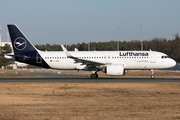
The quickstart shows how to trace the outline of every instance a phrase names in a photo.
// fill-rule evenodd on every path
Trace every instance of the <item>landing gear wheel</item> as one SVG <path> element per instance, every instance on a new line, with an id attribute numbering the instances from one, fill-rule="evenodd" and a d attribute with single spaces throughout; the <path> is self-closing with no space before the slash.
<path id="1" fill-rule="evenodd" d="M 154 79 L 156 77 L 153 75 L 151 75 L 151 78 Z"/>
<path id="2" fill-rule="evenodd" d="M 93 79 L 98 78 L 98 74 L 92 74 L 90 75 L 91 79 Z"/>

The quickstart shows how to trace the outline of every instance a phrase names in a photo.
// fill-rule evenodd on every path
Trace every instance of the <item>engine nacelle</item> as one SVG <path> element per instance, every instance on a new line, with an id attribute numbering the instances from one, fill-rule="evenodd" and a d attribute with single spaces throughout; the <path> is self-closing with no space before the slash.
<path id="1" fill-rule="evenodd" d="M 108 74 L 106 75 L 111 75 L 109 76 L 115 75 L 119 75 L 120 76 L 125 75 L 124 65 L 122 64 L 115 64 L 113 65 L 107 65 L 104 72 Z"/>

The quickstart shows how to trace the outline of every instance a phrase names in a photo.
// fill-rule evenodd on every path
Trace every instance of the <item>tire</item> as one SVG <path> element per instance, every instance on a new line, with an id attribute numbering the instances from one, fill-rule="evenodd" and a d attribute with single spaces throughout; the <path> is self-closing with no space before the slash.
<path id="1" fill-rule="evenodd" d="M 99 76 L 96 74 L 92 74 L 90 75 L 91 79 L 95 79 Z"/>
<path id="2" fill-rule="evenodd" d="M 153 75 L 151 75 L 151 78 L 154 79 L 156 77 Z"/>

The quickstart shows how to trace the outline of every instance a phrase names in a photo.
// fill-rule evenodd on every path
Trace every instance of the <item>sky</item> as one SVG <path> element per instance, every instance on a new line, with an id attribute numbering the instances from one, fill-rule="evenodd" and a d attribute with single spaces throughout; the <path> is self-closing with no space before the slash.
<path id="1" fill-rule="evenodd" d="M 141 23 L 143 30 L 143 40 L 151 40 L 154 38 L 164 38 L 170 40 L 174 39 L 174 34 L 180 34 L 180 14 L 179 16 L 180 8 L 180 0 L 0 0 L 0 25 L 2 25 L 2 40 L 3 42 L 7 41 L 7 24 L 16 24 L 30 41 L 35 45 L 47 44 L 66 44 L 66 38 L 67 40 L 67 44 L 70 45 L 84 42 L 88 44 L 88 30 L 89 32 L 89 37 L 91 42 L 98 42 L 117 41 L 117 27 L 119 27 L 118 31 L 119 37 L 119 41 L 141 40 Z"/>

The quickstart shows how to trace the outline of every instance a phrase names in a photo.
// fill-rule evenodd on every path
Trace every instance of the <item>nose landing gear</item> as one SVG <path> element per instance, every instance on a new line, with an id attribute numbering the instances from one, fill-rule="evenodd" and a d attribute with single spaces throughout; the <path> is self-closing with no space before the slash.
<path id="1" fill-rule="evenodd" d="M 155 78 L 154 73 L 152 68 L 151 70 L 151 78 L 154 79 Z"/>

